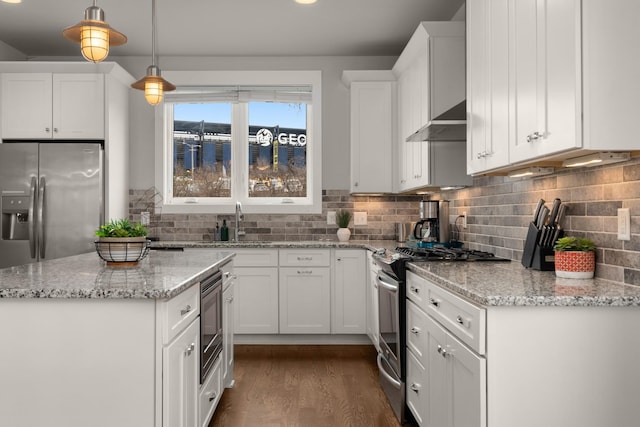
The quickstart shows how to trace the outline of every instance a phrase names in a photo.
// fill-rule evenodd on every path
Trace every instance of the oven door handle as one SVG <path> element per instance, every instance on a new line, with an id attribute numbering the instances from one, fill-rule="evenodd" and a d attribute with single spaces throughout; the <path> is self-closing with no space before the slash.
<path id="1" fill-rule="evenodd" d="M 397 389 L 401 389 L 402 385 L 402 383 L 394 378 L 388 374 L 383 365 L 383 357 L 382 353 L 378 353 L 377 359 L 377 363 L 379 370 L 380 374 L 393 386 Z"/>
<path id="2" fill-rule="evenodd" d="M 377 278 L 380 285 L 385 289 L 391 292 L 396 293 L 398 292 L 398 285 L 387 281 L 383 280 L 380 274 Z"/>
<path id="3" fill-rule="evenodd" d="M 218 340 L 219 340 L 220 335 L 218 332 L 211 340 L 204 350 L 203 353 L 207 353 L 215 342 Z"/>

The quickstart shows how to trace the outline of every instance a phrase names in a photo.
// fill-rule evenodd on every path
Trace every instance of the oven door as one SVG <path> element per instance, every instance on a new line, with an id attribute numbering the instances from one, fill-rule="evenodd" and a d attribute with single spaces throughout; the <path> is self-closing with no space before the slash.
<path id="1" fill-rule="evenodd" d="M 379 342 L 381 353 L 385 360 L 395 373 L 397 377 L 402 378 L 401 361 L 402 348 L 400 322 L 400 293 L 400 282 L 383 271 L 380 271 L 376 279 L 378 286 L 379 316 Z"/>
<path id="2" fill-rule="evenodd" d="M 218 272 L 201 283 L 201 315 L 200 319 L 201 351 L 201 383 L 203 383 L 216 358 L 222 349 L 223 335 L 222 326 L 222 274 Z"/>

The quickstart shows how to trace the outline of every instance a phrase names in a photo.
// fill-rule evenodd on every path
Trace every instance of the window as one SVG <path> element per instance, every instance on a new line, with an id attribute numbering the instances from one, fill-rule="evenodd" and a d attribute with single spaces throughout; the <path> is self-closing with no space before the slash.
<path id="1" fill-rule="evenodd" d="M 162 174 L 163 212 L 204 212 L 229 213 L 234 210 L 236 201 L 242 202 L 245 212 L 268 213 L 319 213 L 321 209 L 321 171 L 320 104 L 320 72 L 200 72 L 182 73 L 174 72 L 175 76 L 164 73 L 179 89 L 166 95 L 163 108 L 159 109 L 157 119 L 163 124 L 162 141 Z"/>

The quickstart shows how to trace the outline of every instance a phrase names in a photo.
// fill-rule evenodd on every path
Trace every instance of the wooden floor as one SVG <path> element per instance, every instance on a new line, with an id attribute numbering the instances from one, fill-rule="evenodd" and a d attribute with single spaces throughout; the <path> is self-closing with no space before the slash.
<path id="1" fill-rule="evenodd" d="M 304 345 L 299 346 L 283 345 L 235 345 L 235 388 L 225 390 L 209 427 L 272 427 L 361 426 L 371 427 L 400 426 L 379 384 L 375 350 L 372 346 L 352 345 L 347 346 L 337 345 L 326 346 Z"/>

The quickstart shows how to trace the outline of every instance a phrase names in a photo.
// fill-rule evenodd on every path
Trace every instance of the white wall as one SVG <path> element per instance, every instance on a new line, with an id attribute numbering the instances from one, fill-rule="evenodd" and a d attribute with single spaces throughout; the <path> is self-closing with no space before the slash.
<path id="1" fill-rule="evenodd" d="M 158 64 L 163 71 L 242 70 L 322 70 L 323 106 L 322 112 L 323 156 L 323 189 L 349 189 L 349 92 L 341 80 L 343 70 L 390 69 L 397 57 L 161 57 Z M 155 172 L 153 134 L 154 107 L 148 106 L 142 92 L 132 90 L 130 97 L 131 114 L 130 185 L 132 189 L 146 189 L 155 185 L 154 178 Z M 110 57 L 109 60 L 117 62 L 126 69 L 137 79 L 142 78 L 151 62 L 150 57 Z"/>
<path id="2" fill-rule="evenodd" d="M 27 56 L 21 52 L 7 44 L 1 41 L 0 42 L 0 61 L 19 61 L 26 60 Z"/>

